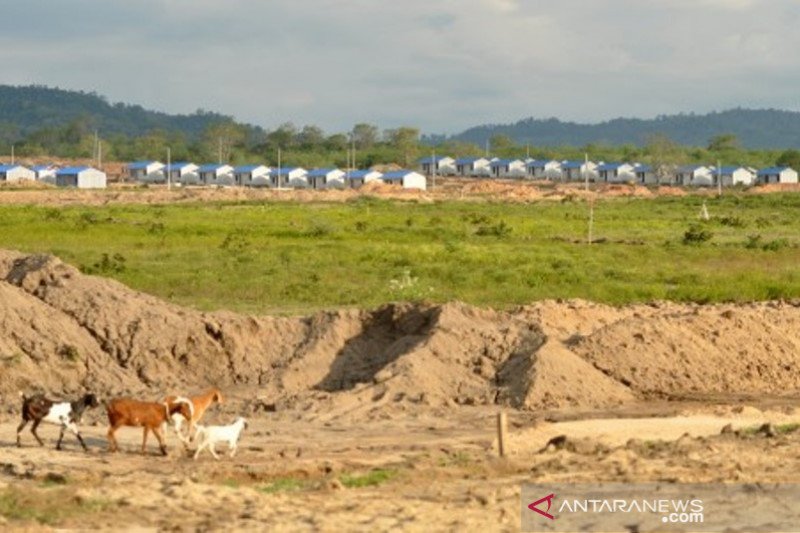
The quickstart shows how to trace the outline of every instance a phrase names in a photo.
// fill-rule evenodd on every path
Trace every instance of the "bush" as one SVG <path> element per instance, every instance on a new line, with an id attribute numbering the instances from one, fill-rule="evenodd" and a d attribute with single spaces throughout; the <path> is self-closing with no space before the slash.
<path id="1" fill-rule="evenodd" d="M 512 228 L 505 221 L 501 220 L 499 223 L 492 225 L 483 225 L 478 228 L 475 235 L 482 236 L 488 236 L 503 237 L 507 236 L 512 233 Z"/>
<path id="2" fill-rule="evenodd" d="M 697 245 L 708 241 L 713 237 L 713 233 L 705 229 L 700 224 L 692 224 L 684 234 L 683 239 L 683 244 L 688 245 Z"/>

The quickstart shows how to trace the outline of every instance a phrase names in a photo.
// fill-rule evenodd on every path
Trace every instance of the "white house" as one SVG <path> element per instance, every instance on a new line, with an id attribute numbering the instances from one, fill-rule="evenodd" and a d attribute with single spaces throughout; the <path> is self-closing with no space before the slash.
<path id="1" fill-rule="evenodd" d="M 318 169 L 314 169 L 308 172 L 306 177 L 308 181 L 308 185 L 312 188 L 316 189 L 335 188 L 343 188 L 345 185 L 345 179 L 346 173 L 340 169 L 332 168 L 320 168 Z"/>
<path id="2" fill-rule="evenodd" d="M 14 164 L 7 165 L 0 165 L 0 181 L 5 181 L 34 180 L 36 179 L 36 175 L 34 171 L 23 166 Z"/>
<path id="3" fill-rule="evenodd" d="M 711 186 L 715 185 L 715 178 L 713 168 L 701 165 L 691 165 L 679 168 L 676 174 L 676 183 L 685 186 Z"/>
<path id="4" fill-rule="evenodd" d="M 497 159 L 490 162 L 491 175 L 497 177 L 520 178 L 526 176 L 526 165 L 523 160 L 515 159 Z"/>
<path id="5" fill-rule="evenodd" d="M 451 157 L 447 156 L 432 157 L 423 158 L 418 161 L 420 165 L 423 173 L 429 176 L 433 176 L 433 169 L 435 169 L 437 175 L 454 175 L 456 172 L 455 160 Z"/>
<path id="6" fill-rule="evenodd" d="M 562 179 L 562 163 L 555 160 L 533 160 L 527 163 L 527 176 L 537 179 Z"/>
<path id="7" fill-rule="evenodd" d="M 596 181 L 598 176 L 597 169 L 598 164 L 591 161 L 568 160 L 561 163 L 561 170 L 563 178 L 569 181 L 584 181 L 588 179 L 590 181 Z"/>
<path id="8" fill-rule="evenodd" d="M 416 172 L 408 170 L 401 170 L 384 173 L 381 178 L 385 183 L 394 184 L 399 184 L 404 188 L 411 188 L 425 190 L 427 185 L 425 176 Z"/>
<path id="9" fill-rule="evenodd" d="M 263 165 L 247 165 L 234 168 L 233 174 L 234 176 L 234 184 L 242 186 L 251 186 L 255 187 L 260 186 L 269 186 L 269 176 L 270 168 Z"/>
<path id="10" fill-rule="evenodd" d="M 371 170 L 351 170 L 345 174 L 345 180 L 349 180 L 349 188 L 358 188 L 372 181 L 380 180 L 383 174 L 377 171 Z"/>
<path id="11" fill-rule="evenodd" d="M 774 183 L 798 183 L 798 172 L 789 167 L 770 167 L 759 170 L 757 175 L 759 183 L 765 184 Z"/>
<path id="12" fill-rule="evenodd" d="M 170 180 L 173 182 L 185 184 L 195 184 L 199 183 L 199 177 L 198 172 L 199 166 L 193 163 L 187 162 L 176 162 L 171 163 L 169 171 L 170 175 Z"/>
<path id="13" fill-rule="evenodd" d="M 456 175 L 465 176 L 485 177 L 491 175 L 490 160 L 486 158 L 481 157 L 477 158 L 460 158 L 455 160 Z"/>
<path id="14" fill-rule="evenodd" d="M 35 175 L 35 179 L 46 183 L 55 184 L 55 180 L 56 174 L 58 167 L 54 165 L 36 165 L 31 168 Z"/>
<path id="15" fill-rule="evenodd" d="M 721 177 L 722 186 L 729 186 L 742 185 L 749 186 L 754 184 L 756 179 L 755 173 L 751 170 L 745 167 L 735 166 L 724 166 L 714 171 L 715 185 Z"/>
<path id="16" fill-rule="evenodd" d="M 137 161 L 129 164 L 127 168 L 129 178 L 137 181 L 154 182 L 162 182 L 166 180 L 165 171 L 165 165 L 157 161 Z"/>
<path id="17" fill-rule="evenodd" d="M 58 187 L 75 187 L 83 189 L 94 188 L 106 188 L 107 182 L 107 178 L 105 173 L 99 170 L 89 167 L 71 167 L 63 168 L 57 171 L 55 182 Z"/>
<path id="18" fill-rule="evenodd" d="M 634 166 L 628 163 L 604 163 L 597 166 L 598 177 L 598 181 L 610 183 L 622 183 L 635 181 L 636 177 L 635 175 Z"/>
<path id="19" fill-rule="evenodd" d="M 283 168 L 275 168 L 271 170 L 269 174 L 270 178 L 270 186 L 275 187 L 308 187 L 307 174 L 309 173 L 304 169 L 300 167 L 285 167 Z"/>
<path id="20" fill-rule="evenodd" d="M 204 184 L 209 185 L 230 185 L 234 184 L 233 167 L 225 164 L 206 164 L 199 166 L 198 171 L 199 181 Z"/>
<path id="21" fill-rule="evenodd" d="M 651 165 L 637 165 L 634 167 L 634 171 L 636 179 L 635 181 L 640 184 L 651 185 L 658 184 L 658 177 L 655 171 Z"/>

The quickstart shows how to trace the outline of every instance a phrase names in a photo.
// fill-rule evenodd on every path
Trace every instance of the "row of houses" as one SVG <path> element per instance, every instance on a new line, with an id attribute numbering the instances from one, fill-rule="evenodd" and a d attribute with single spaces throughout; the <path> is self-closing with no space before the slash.
<path id="1" fill-rule="evenodd" d="M 19 164 L 0 164 L 0 182 L 6 181 L 10 182 L 14 181 L 31 180 L 39 181 L 65 187 L 90 188 L 105 188 L 107 184 L 107 177 L 105 173 L 92 167 L 84 166 L 65 167 L 61 168 L 53 165 L 43 165 L 33 166 L 29 168 Z"/>
<path id="2" fill-rule="evenodd" d="M 546 179 L 566 181 L 583 181 L 615 183 L 664 184 L 687 186 L 717 186 L 720 181 L 723 186 L 764 184 L 771 183 L 798 183 L 798 172 L 789 167 L 772 167 L 757 169 L 741 166 L 715 166 L 697 165 L 677 167 L 674 171 L 659 175 L 652 166 L 637 163 L 597 162 L 588 161 L 517 159 L 506 159 L 479 157 L 475 158 L 454 158 L 446 156 L 422 158 L 419 162 L 422 173 L 428 175 L 510 178 Z"/>
<path id="3" fill-rule="evenodd" d="M 211 164 L 199 165 L 189 162 L 173 162 L 169 166 L 157 161 L 139 161 L 127 165 L 129 179 L 146 183 L 164 183 L 169 179 L 172 183 L 208 185 L 286 188 L 310 188 L 317 189 L 340 188 L 358 188 L 369 182 L 374 181 L 400 185 L 404 188 L 426 189 L 426 177 L 419 173 L 411 170 L 400 170 L 383 173 L 372 170 L 351 170 L 347 171 L 336 168 L 319 168 L 308 170 L 301 167 L 271 167 L 264 165 L 248 165 L 235 167 L 225 164 Z"/>

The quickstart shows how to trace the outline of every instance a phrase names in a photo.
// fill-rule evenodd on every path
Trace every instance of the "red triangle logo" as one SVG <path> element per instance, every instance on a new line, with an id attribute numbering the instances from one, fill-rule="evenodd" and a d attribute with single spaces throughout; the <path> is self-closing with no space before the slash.
<path id="1" fill-rule="evenodd" d="M 529 509 L 551 520 L 554 520 L 554 516 L 549 513 L 552 505 L 552 501 L 556 494 L 552 493 L 547 496 L 536 501 L 528 505 Z M 547 509 L 545 510 L 539 509 L 537 506 L 547 501 Z"/>

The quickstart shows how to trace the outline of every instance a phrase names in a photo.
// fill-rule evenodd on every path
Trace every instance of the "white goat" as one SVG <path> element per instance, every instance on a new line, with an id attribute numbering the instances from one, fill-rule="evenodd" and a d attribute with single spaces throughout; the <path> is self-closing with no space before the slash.
<path id="1" fill-rule="evenodd" d="M 217 443 L 227 442 L 230 451 L 229 456 L 234 457 L 241 432 L 248 427 L 246 418 L 238 417 L 234 423 L 226 426 L 209 426 L 197 425 L 195 437 L 198 443 L 198 446 L 193 458 L 197 459 L 202 450 L 207 448 L 215 459 L 219 459 L 215 449 Z"/>

